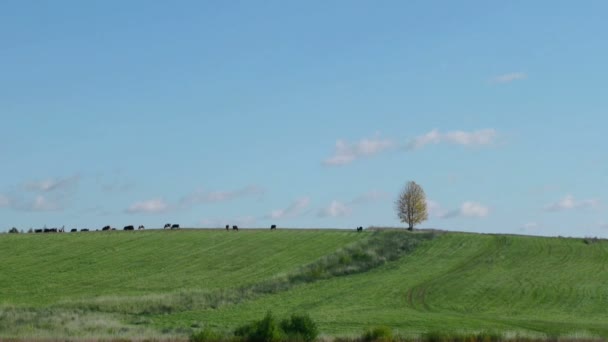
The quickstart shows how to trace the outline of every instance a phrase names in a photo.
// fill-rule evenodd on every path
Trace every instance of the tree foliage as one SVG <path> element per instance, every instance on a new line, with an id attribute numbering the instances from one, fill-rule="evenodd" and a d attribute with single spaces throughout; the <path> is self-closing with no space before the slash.
<path id="1" fill-rule="evenodd" d="M 400 194 L 396 202 L 396 208 L 398 216 L 401 221 L 408 224 L 408 229 L 412 230 L 415 225 L 425 221 L 428 217 L 426 203 L 426 197 L 424 191 L 421 186 L 411 180 L 406 185 Z"/>

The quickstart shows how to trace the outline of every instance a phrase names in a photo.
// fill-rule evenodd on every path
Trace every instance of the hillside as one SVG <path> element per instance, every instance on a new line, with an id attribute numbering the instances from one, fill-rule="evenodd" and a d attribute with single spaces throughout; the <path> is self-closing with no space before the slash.
<path id="1" fill-rule="evenodd" d="M 224 232 L 220 231 L 185 230 L 178 232 L 153 231 L 76 234 L 0 236 L 0 299 L 0 336 L 185 336 L 193 330 L 206 325 L 226 331 L 250 320 L 259 319 L 269 308 L 279 317 L 295 312 L 308 312 L 327 336 L 359 335 L 364 328 L 385 325 L 406 336 L 414 336 L 430 331 L 454 332 L 490 330 L 502 333 L 547 336 L 608 337 L 608 244 L 604 242 L 586 244 L 580 239 L 549 238 L 452 233 L 431 235 L 402 232 L 357 233 L 350 231 L 296 230 Z M 320 261 L 327 270 L 336 259 L 344 270 L 363 260 L 366 268 L 351 273 L 327 272 L 316 278 L 290 278 L 285 275 L 302 274 L 319 269 Z M 380 247 L 393 248 L 399 243 L 399 254 L 383 257 Z M 376 255 L 382 256 L 381 262 L 373 264 Z M 69 325 L 75 319 L 79 327 Z"/>

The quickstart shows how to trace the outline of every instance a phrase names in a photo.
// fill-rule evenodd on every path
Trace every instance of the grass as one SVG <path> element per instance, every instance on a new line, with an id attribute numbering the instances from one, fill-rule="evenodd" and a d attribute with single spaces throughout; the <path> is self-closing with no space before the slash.
<path id="1" fill-rule="evenodd" d="M 403 340 L 437 336 L 468 336 L 489 331 L 504 338 L 562 338 L 591 339 L 608 336 L 608 243 L 600 239 L 591 244 L 575 239 L 447 233 L 430 240 L 431 235 L 390 231 L 368 232 L 308 230 L 246 231 L 239 232 L 184 230 L 176 231 L 117 232 L 41 235 L 4 234 L 0 236 L 0 337 L 38 336 L 55 337 L 84 336 L 184 338 L 204 327 L 224 332 L 261 318 L 269 310 L 283 318 L 295 313 L 308 313 L 317 324 L 322 335 L 356 339 L 377 327 L 384 327 Z"/>
<path id="2" fill-rule="evenodd" d="M 347 234 L 335 231 L 324 231 L 284 230 L 275 232 L 242 230 L 237 232 L 213 230 L 206 231 L 181 229 L 169 231 L 100 232 L 52 234 L 7 234 L 0 236 L 0 297 L 3 304 L 46 306 L 63 300 L 86 299 L 107 296 L 125 296 L 162 295 L 183 290 L 212 290 L 234 288 L 252 284 L 276 275 L 292 271 L 340 248 L 363 238 L 361 234 Z"/>

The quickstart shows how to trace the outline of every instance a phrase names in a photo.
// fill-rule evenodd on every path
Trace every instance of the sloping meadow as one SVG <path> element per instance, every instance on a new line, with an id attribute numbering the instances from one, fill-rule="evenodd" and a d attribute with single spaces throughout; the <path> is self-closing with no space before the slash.
<path id="1" fill-rule="evenodd" d="M 216 309 L 248 301 L 263 295 L 287 291 L 295 286 L 333 277 L 365 272 L 413 250 L 420 241 L 431 238 L 432 234 L 379 233 L 327 230 L 284 230 L 274 231 L 258 230 L 233 232 L 192 230 L 184 230 L 177 232 L 113 232 L 74 234 L 3 236 L 0 242 L 5 262 L 0 266 L 2 303 L 0 310 L 0 335 L 15 337 L 96 337 L 177 336 L 189 333 L 188 329 L 155 329 L 147 317 L 151 315 L 163 315 L 195 310 Z"/>

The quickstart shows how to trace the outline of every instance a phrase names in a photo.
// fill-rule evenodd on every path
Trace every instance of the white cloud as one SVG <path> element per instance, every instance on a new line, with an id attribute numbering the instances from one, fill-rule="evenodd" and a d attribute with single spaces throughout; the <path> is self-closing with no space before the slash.
<path id="1" fill-rule="evenodd" d="M 407 145 L 407 149 L 413 150 L 422 148 L 427 145 L 444 143 L 467 146 L 479 146 L 488 145 L 493 144 L 497 136 L 497 132 L 493 129 L 484 129 L 470 132 L 460 131 L 453 131 L 442 133 L 439 130 L 435 129 L 425 134 L 417 137 L 409 141 Z"/>
<path id="2" fill-rule="evenodd" d="M 489 208 L 477 202 L 467 201 L 461 204 L 459 209 L 451 211 L 441 216 L 443 218 L 465 217 L 472 218 L 482 218 L 488 216 L 489 212 Z"/>
<path id="3" fill-rule="evenodd" d="M 343 203 L 342 203 L 334 199 L 327 207 L 321 209 L 318 214 L 319 217 L 341 217 L 348 216 L 352 213 L 352 209 Z"/>
<path id="4" fill-rule="evenodd" d="M 329 166 L 336 166 L 348 164 L 358 159 L 375 155 L 395 147 L 395 143 L 391 140 L 387 139 L 375 138 L 369 139 L 365 138 L 358 142 L 352 143 L 342 140 L 336 142 L 334 154 L 330 157 L 324 160 L 322 164 Z"/>
<path id="5" fill-rule="evenodd" d="M 79 182 L 80 178 L 78 175 L 63 178 L 50 179 L 39 181 L 34 181 L 26 183 L 24 186 L 26 190 L 37 192 L 49 192 L 57 190 L 61 190 L 69 188 L 76 185 Z"/>
<path id="6" fill-rule="evenodd" d="M 307 197 L 303 197 L 298 199 L 292 203 L 285 209 L 280 209 L 274 210 L 265 218 L 276 219 L 293 218 L 302 215 L 304 211 L 308 207 L 310 203 L 310 199 Z"/>
<path id="7" fill-rule="evenodd" d="M 214 203 L 226 201 L 231 200 L 242 197 L 264 194 L 264 190 L 261 188 L 253 185 L 244 188 L 231 191 L 212 191 L 214 192 L 197 191 L 184 197 L 180 200 L 180 204 L 185 205 L 192 205 L 202 203 Z"/>
<path id="8" fill-rule="evenodd" d="M 40 195 L 35 198 L 31 208 L 34 211 L 51 211 L 58 210 L 60 209 L 60 205 L 49 199 L 41 195 Z"/>
<path id="9" fill-rule="evenodd" d="M 500 75 L 493 78 L 492 81 L 494 83 L 503 84 L 512 82 L 518 80 L 522 80 L 527 78 L 527 74 L 523 72 L 513 72 L 501 75 Z"/>
<path id="10" fill-rule="evenodd" d="M 163 199 L 157 198 L 159 199 L 152 199 L 135 203 L 130 206 L 126 211 L 128 213 L 161 213 L 165 212 L 169 210 L 169 206 Z"/>
<path id="11" fill-rule="evenodd" d="M 427 210 L 428 216 L 435 217 L 444 217 L 446 213 L 445 212 L 445 211 L 438 202 L 428 199 L 426 199 Z"/>
<path id="12" fill-rule="evenodd" d="M 600 202 L 595 199 L 590 199 L 577 201 L 572 195 L 567 195 L 556 202 L 546 205 L 544 209 L 547 211 L 554 212 L 571 210 L 576 209 L 595 208 L 599 206 Z"/>

